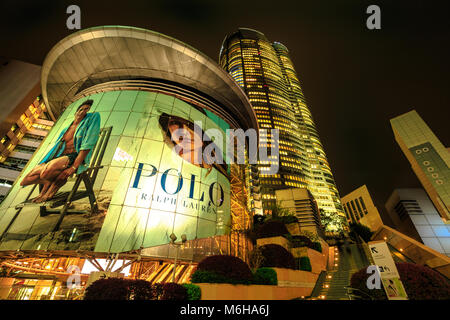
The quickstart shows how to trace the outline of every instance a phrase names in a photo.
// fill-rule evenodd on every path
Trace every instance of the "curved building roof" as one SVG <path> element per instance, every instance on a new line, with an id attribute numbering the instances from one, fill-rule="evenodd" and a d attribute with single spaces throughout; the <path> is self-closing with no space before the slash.
<path id="1" fill-rule="evenodd" d="M 162 34 L 141 28 L 118 26 L 101 26 L 82 30 L 72 34 L 58 42 L 46 56 L 42 69 L 41 81 L 43 98 L 53 116 L 57 117 L 65 107 L 90 91 L 112 87 L 116 89 L 133 88 L 133 86 L 149 87 L 154 90 L 170 88 L 172 94 L 198 101 L 213 101 L 205 104 L 235 127 L 244 128 L 258 128 L 256 116 L 246 95 L 229 74 L 210 58 L 187 44 Z"/>

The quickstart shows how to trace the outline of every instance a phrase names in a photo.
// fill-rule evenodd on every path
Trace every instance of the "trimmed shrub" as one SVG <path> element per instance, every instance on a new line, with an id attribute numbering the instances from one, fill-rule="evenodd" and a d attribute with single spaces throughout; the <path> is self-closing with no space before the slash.
<path id="1" fill-rule="evenodd" d="M 351 233 L 353 233 L 360 236 L 365 242 L 369 242 L 374 232 L 372 232 L 370 228 L 360 223 L 350 223 L 349 228 L 350 226 Z"/>
<path id="2" fill-rule="evenodd" d="M 254 274 L 254 281 L 252 281 L 256 284 L 267 285 L 276 285 L 278 284 L 277 275 L 276 271 L 271 268 L 258 268 Z"/>
<path id="3" fill-rule="evenodd" d="M 232 279 L 222 275 L 216 273 L 211 271 L 196 270 L 192 275 L 191 278 L 191 282 L 194 283 L 227 283 L 236 284 L 243 283 L 243 281 L 239 280 Z"/>
<path id="4" fill-rule="evenodd" d="M 312 249 L 313 249 L 321 253 L 322 253 L 322 247 L 320 242 L 313 242 L 312 245 Z"/>
<path id="5" fill-rule="evenodd" d="M 287 215 L 283 216 L 268 216 L 267 220 L 265 221 L 278 221 L 284 224 L 296 223 L 298 222 L 298 218 L 294 215 Z"/>
<path id="6" fill-rule="evenodd" d="M 434 300 L 441 299 L 449 299 L 450 295 L 450 281 L 437 272 L 427 267 L 409 263 L 396 263 L 400 278 L 404 286 L 409 299 L 412 300 L 426 300 L 430 299 Z M 367 268 L 364 268 L 352 275 L 351 282 L 351 286 L 367 293 L 375 299 L 387 299 L 383 288 L 369 290 L 366 284 L 367 278 L 371 275 L 367 274 Z"/>
<path id="7" fill-rule="evenodd" d="M 86 290 L 84 296 L 84 300 L 150 300 L 155 298 L 154 288 L 150 283 L 144 280 L 130 280 L 119 278 L 109 278 L 107 279 L 100 279 L 92 283 Z"/>
<path id="8" fill-rule="evenodd" d="M 302 257 L 295 259 L 296 261 L 296 266 L 298 270 L 307 271 L 311 272 L 312 270 L 311 262 L 310 261 L 309 257 Z"/>
<path id="9" fill-rule="evenodd" d="M 301 235 L 297 236 L 292 236 L 290 237 L 291 245 L 293 248 L 304 247 L 313 248 L 313 243 L 308 237 Z"/>
<path id="10" fill-rule="evenodd" d="M 219 276 L 219 279 L 223 278 L 232 281 L 230 283 L 251 283 L 253 276 L 249 267 L 245 262 L 238 258 L 233 256 L 227 255 L 215 255 L 207 257 L 201 261 L 198 265 L 195 273 L 194 274 L 198 271 L 208 271 L 214 273 Z"/>
<path id="11" fill-rule="evenodd" d="M 253 218 L 253 223 L 254 227 L 258 227 L 257 228 L 263 224 L 266 219 L 266 216 L 260 215 L 254 215 Z"/>
<path id="12" fill-rule="evenodd" d="M 159 283 L 154 286 L 155 288 L 155 295 L 158 300 L 187 300 L 187 289 L 182 285 L 175 283 Z"/>
<path id="13" fill-rule="evenodd" d="M 107 279 L 100 279 L 94 282 L 86 288 L 84 295 L 84 300 L 130 300 L 129 287 L 129 280 L 118 278 L 109 278 Z"/>
<path id="14" fill-rule="evenodd" d="M 396 265 L 407 294 L 410 300 L 440 299 L 450 299 L 450 281 L 437 272 L 427 267 L 409 263 L 397 263 Z"/>
<path id="15" fill-rule="evenodd" d="M 272 220 L 270 220 L 261 225 L 256 232 L 257 239 L 258 238 L 264 238 L 289 235 L 289 233 L 285 225 L 285 224 L 280 221 Z"/>
<path id="16" fill-rule="evenodd" d="M 275 267 L 284 268 L 295 269 L 295 262 L 294 258 L 291 253 L 281 246 L 276 244 L 268 244 L 260 247 L 261 251 L 264 258 L 261 264 L 262 267 Z"/>
<path id="17" fill-rule="evenodd" d="M 151 283 L 147 281 L 143 280 L 128 280 L 129 282 L 129 288 L 128 286 L 130 300 L 151 300 L 155 298 L 155 294 L 154 289 Z"/>
<path id="18" fill-rule="evenodd" d="M 185 287 L 187 295 L 187 300 L 200 300 L 201 298 L 201 291 L 200 287 L 194 284 L 182 284 L 183 287 Z"/>
<path id="19" fill-rule="evenodd" d="M 283 216 L 281 219 L 281 220 L 284 224 L 297 223 L 299 221 L 297 217 L 294 215 L 286 215 L 288 216 Z"/>

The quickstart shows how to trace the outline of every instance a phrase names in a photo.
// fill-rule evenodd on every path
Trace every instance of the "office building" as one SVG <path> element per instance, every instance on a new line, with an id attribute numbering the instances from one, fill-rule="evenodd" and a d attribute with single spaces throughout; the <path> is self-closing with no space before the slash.
<path id="1" fill-rule="evenodd" d="M 300 229 L 300 231 L 305 231 L 313 233 L 323 238 L 324 236 L 324 231 L 322 225 L 321 225 L 319 209 L 315 200 L 311 193 L 305 188 L 290 188 L 286 189 L 276 190 L 276 199 L 281 207 L 287 209 L 297 217 Z"/>
<path id="2" fill-rule="evenodd" d="M 2 110 L 0 117 L 0 202 L 4 198 L 17 178 L 45 137 L 55 122 L 49 115 L 40 95 L 40 75 L 41 67 L 31 64 L 15 60 L 5 59 L 0 59 L 0 94 L 3 98 L 0 102 L 0 110 Z"/>
<path id="3" fill-rule="evenodd" d="M 385 204 L 386 209 L 394 224 L 396 229 L 402 233 L 414 239 L 439 252 L 450 257 L 450 225 L 444 223 L 438 212 L 424 190 L 420 188 L 403 188 L 401 189 L 395 189 Z"/>
<path id="4" fill-rule="evenodd" d="M 374 204 L 372 198 L 366 185 L 363 185 L 350 193 L 342 197 L 341 199 L 346 215 L 348 223 L 360 223 L 368 227 L 373 231 L 377 231 L 383 224 L 382 219 L 378 210 Z"/>
<path id="5" fill-rule="evenodd" d="M 315 198 L 319 208 L 326 215 L 344 215 L 336 185 L 310 111 L 307 106 L 298 77 L 286 47 L 278 42 L 270 42 L 263 33 L 254 30 L 245 28 L 241 28 L 236 32 L 229 34 L 223 41 L 219 58 L 220 64 L 233 78 L 248 96 L 257 117 L 260 129 L 279 129 L 279 158 L 273 156 L 270 161 L 258 163 L 263 206 L 266 213 L 275 200 L 275 190 L 289 188 L 307 188 Z M 261 132 L 259 146 L 264 147 L 276 144 L 269 132 Z M 271 163 L 279 163 L 279 171 L 275 174 L 267 174 Z"/>
<path id="6" fill-rule="evenodd" d="M 404 154 L 410 163 L 413 170 L 445 223 L 450 223 L 450 154 L 441 142 L 415 110 L 413 110 L 390 120 L 394 135 L 396 140 Z"/>

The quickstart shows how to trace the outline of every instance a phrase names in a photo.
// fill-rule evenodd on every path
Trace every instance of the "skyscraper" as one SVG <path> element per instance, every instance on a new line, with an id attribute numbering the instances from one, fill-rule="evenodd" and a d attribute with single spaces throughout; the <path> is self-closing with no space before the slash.
<path id="1" fill-rule="evenodd" d="M 231 75 L 248 96 L 257 116 L 259 127 L 263 129 L 279 129 L 279 159 L 272 157 L 270 161 L 279 161 L 279 172 L 271 175 L 266 174 L 271 163 L 258 163 L 260 177 L 261 191 L 263 195 L 263 207 L 267 210 L 275 200 L 275 190 L 287 188 L 307 188 L 312 194 L 316 200 L 319 208 L 325 213 L 331 215 L 339 214 L 344 215 L 336 185 L 310 111 L 307 106 L 297 75 L 287 49 L 283 44 L 276 42 L 271 43 L 262 33 L 251 29 L 241 28 L 236 32 L 228 35 L 223 42 L 219 58 L 220 65 Z M 260 136 L 260 146 L 269 146 L 274 142 L 270 134 L 262 132 Z"/>
<path id="2" fill-rule="evenodd" d="M 366 185 L 363 185 L 346 195 L 341 198 L 344 209 L 345 210 L 347 219 L 349 223 L 360 223 L 368 227 L 373 231 L 377 231 L 379 227 L 383 225 L 383 221 L 381 217 L 380 213 L 373 202 L 372 198 Z"/>
<path id="3" fill-rule="evenodd" d="M 41 67 L 36 65 L 31 64 L 16 60 L 6 59 L 0 59 L 0 94 L 3 98 L 0 102 L 0 110 L 2 111 L 0 115 L 0 201 L 2 201 L 21 172 L 43 140 L 54 123 L 47 110 L 40 95 L 40 77 Z"/>
<path id="4" fill-rule="evenodd" d="M 434 206 L 423 189 L 419 188 L 403 188 L 401 189 L 395 189 L 387 201 L 385 205 L 387 212 L 391 218 L 397 230 L 410 237 L 425 244 L 427 246 L 437 251 L 450 257 L 450 227 L 443 222 Z"/>
<path id="5" fill-rule="evenodd" d="M 414 109 L 413 110 L 390 120 L 395 138 L 400 147 L 410 163 L 414 171 L 445 223 L 450 223 L 450 154 L 444 146 Z"/>
<path id="6" fill-rule="evenodd" d="M 307 231 L 323 237 L 323 228 L 321 224 L 319 211 L 315 200 L 309 191 L 305 188 L 290 188 L 288 189 L 276 190 L 276 194 L 277 200 L 281 202 L 281 207 L 291 211 L 298 219 L 300 226 L 300 231 Z"/>

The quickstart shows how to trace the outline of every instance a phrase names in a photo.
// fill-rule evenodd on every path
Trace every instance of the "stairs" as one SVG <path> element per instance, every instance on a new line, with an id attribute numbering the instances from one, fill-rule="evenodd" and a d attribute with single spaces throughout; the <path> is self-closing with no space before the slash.
<path id="1" fill-rule="evenodd" d="M 335 260 L 331 266 L 330 270 L 321 273 L 318 279 L 311 295 L 311 299 L 342 300 L 349 300 L 346 287 L 350 286 L 351 275 L 366 266 L 370 265 L 370 262 L 366 255 L 363 245 L 359 244 L 345 244 L 341 246 L 333 248 L 334 251 L 334 255 L 330 255 L 330 258 Z"/>

